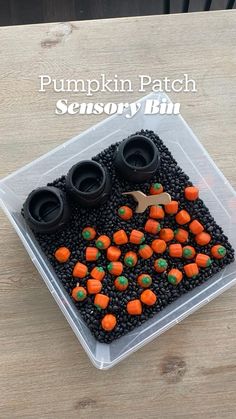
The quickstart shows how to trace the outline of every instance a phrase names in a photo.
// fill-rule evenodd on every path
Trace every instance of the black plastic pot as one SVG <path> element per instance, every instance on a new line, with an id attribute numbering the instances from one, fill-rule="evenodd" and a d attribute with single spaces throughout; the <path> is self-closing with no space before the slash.
<path id="1" fill-rule="evenodd" d="M 140 135 L 134 135 L 121 142 L 117 149 L 114 160 L 114 163 L 121 176 L 127 180 L 132 182 L 139 183 L 143 182 L 147 180 L 153 176 L 159 167 L 160 163 L 160 154 L 157 148 L 153 142 L 148 138 L 144 136 Z"/>
<path id="2" fill-rule="evenodd" d="M 76 164 L 70 169 L 66 178 L 66 189 L 68 194 L 80 205 L 84 207 L 96 207 L 104 203 L 109 197 L 111 189 L 111 182 L 110 177 L 106 169 L 98 163 L 94 161 L 90 160 L 86 160 L 80 162 Z"/>
<path id="3" fill-rule="evenodd" d="M 61 190 L 54 187 L 42 187 L 34 190 L 29 194 L 23 206 L 24 214 L 25 219 L 30 228 L 36 232 L 45 233 L 49 233 L 54 232 L 64 227 L 69 219 L 70 215 L 70 210 L 67 203 L 66 196 Z"/>

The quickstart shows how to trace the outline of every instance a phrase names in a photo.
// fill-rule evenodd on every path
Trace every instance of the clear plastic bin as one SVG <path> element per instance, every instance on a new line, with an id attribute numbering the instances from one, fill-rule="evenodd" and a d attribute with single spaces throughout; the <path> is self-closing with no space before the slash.
<path id="1" fill-rule="evenodd" d="M 78 161 L 92 157 L 110 145 L 141 129 L 153 130 L 161 137 L 174 156 L 183 170 L 189 175 L 192 182 L 200 187 L 201 197 L 205 202 L 218 224 L 222 226 L 233 247 L 236 248 L 236 193 L 212 160 L 181 116 L 177 115 L 144 115 L 144 107 L 146 99 L 160 99 L 164 97 L 169 101 L 168 97 L 164 94 L 157 94 L 153 93 L 139 100 L 141 107 L 140 111 L 131 119 L 126 118 L 125 114 L 112 116 L 83 133 L 60 146 L 0 181 L 0 202 L 2 207 L 23 243 L 29 255 L 88 355 L 95 366 L 101 369 L 108 369 L 148 342 L 155 338 L 224 291 L 236 282 L 236 262 L 232 263 L 205 283 L 184 295 L 136 329 L 110 344 L 101 344 L 94 338 L 59 281 L 53 269 L 44 255 L 20 213 L 23 202 L 31 190 L 37 187 L 42 186 L 67 172 L 72 165 Z"/>

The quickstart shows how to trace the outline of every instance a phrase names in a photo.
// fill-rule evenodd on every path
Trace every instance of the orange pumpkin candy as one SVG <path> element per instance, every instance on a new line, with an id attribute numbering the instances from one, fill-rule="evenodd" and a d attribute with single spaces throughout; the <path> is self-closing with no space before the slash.
<path id="1" fill-rule="evenodd" d="M 95 247 L 87 247 L 85 253 L 85 257 L 86 261 L 95 261 L 99 258 L 101 254 L 97 248 Z"/>
<path id="2" fill-rule="evenodd" d="M 151 195 L 155 195 L 159 194 L 163 192 L 163 186 L 159 183 L 153 183 L 150 188 L 150 193 Z"/>
<path id="3" fill-rule="evenodd" d="M 95 294 L 100 292 L 102 288 L 102 284 L 101 281 L 94 279 L 88 279 L 87 282 L 87 290 L 89 294 Z"/>
<path id="4" fill-rule="evenodd" d="M 90 227 L 85 227 L 82 232 L 82 235 L 85 240 L 93 240 L 96 236 L 96 232 L 94 228 Z"/>
<path id="5" fill-rule="evenodd" d="M 168 282 L 172 284 L 172 285 L 176 285 L 181 282 L 181 281 L 183 277 L 183 275 L 181 271 L 177 269 L 174 268 L 170 270 L 168 274 Z"/>
<path id="6" fill-rule="evenodd" d="M 165 271 L 166 271 L 168 265 L 165 259 L 159 258 L 160 259 L 156 259 L 154 263 L 154 269 L 157 271 L 155 272 L 161 273 Z"/>
<path id="7" fill-rule="evenodd" d="M 197 276 L 199 273 L 198 265 L 195 263 L 191 263 L 186 265 L 185 264 L 184 269 L 186 276 L 190 278 L 193 277 Z"/>
<path id="8" fill-rule="evenodd" d="M 141 302 L 146 305 L 151 306 L 155 304 L 157 300 L 157 297 L 154 292 L 148 289 L 149 290 L 145 290 L 141 293 L 140 298 Z"/>
<path id="9" fill-rule="evenodd" d="M 127 206 L 123 206 L 118 209 L 118 214 L 121 219 L 125 220 L 129 220 L 133 216 L 133 212 L 131 208 Z"/>
<path id="10" fill-rule="evenodd" d="M 226 253 L 226 248 L 224 246 L 220 245 L 216 245 L 211 248 L 211 254 L 214 258 L 219 259 L 221 259 L 226 255 L 227 251 Z"/>
<path id="11" fill-rule="evenodd" d="M 108 296 L 103 294 L 98 293 L 98 294 L 95 295 L 94 301 L 94 305 L 99 309 L 103 309 L 107 308 L 108 304 L 109 304 L 109 300 L 110 300 Z"/>
<path id="12" fill-rule="evenodd" d="M 174 258 L 181 258 L 183 253 L 183 250 L 181 244 L 170 244 L 169 249 L 169 255 Z"/>
<path id="13" fill-rule="evenodd" d="M 151 219 L 148 219 L 144 227 L 145 231 L 149 233 L 154 235 L 158 233 L 160 230 L 160 225 L 158 221 L 157 223 L 157 221 L 150 218 Z"/>
<path id="14" fill-rule="evenodd" d="M 166 214 L 173 215 L 177 213 L 178 211 L 178 202 L 173 200 L 164 206 Z"/>
<path id="15" fill-rule="evenodd" d="M 146 274 L 142 274 L 138 276 L 137 281 L 140 287 L 145 288 L 149 287 L 152 283 L 152 279 L 150 275 Z"/>
<path id="16" fill-rule="evenodd" d="M 78 301 L 83 301 L 86 297 L 87 296 L 87 292 L 85 288 L 80 286 L 75 286 L 77 287 L 73 288 L 72 292 L 72 296 L 75 301 L 80 302 Z"/>
<path id="17" fill-rule="evenodd" d="M 187 187 L 186 187 L 184 192 L 185 194 L 185 198 L 190 201 L 193 201 L 197 199 L 199 195 L 199 191 L 197 187 L 191 186 Z"/>
<path id="18" fill-rule="evenodd" d="M 121 254 L 121 251 L 118 247 L 114 246 L 110 246 L 107 250 L 107 259 L 110 261 L 116 261 L 120 258 Z"/>
<path id="19" fill-rule="evenodd" d="M 210 234 L 203 231 L 203 232 L 200 233 L 195 236 L 195 239 L 198 245 L 204 246 L 208 244 L 211 240 L 211 238 Z"/>
<path id="20" fill-rule="evenodd" d="M 167 245 L 165 241 L 160 239 L 156 239 L 152 241 L 151 246 L 154 252 L 157 253 L 161 254 L 164 253 L 167 247 Z"/>
<path id="21" fill-rule="evenodd" d="M 121 275 L 121 274 L 123 271 L 123 264 L 121 262 L 117 261 L 113 262 L 112 262 L 108 265 L 107 269 L 108 268 L 109 273 L 117 276 Z"/>
<path id="22" fill-rule="evenodd" d="M 100 235 L 96 241 L 96 247 L 101 250 L 106 249 L 110 246 L 111 242 L 110 238 L 109 237 L 105 235 L 101 235 L 101 237 Z"/>
<path id="23" fill-rule="evenodd" d="M 106 314 L 103 318 L 101 322 L 101 325 L 104 330 L 108 332 L 113 330 L 115 327 L 117 323 L 116 317 L 112 314 Z"/>
<path id="24" fill-rule="evenodd" d="M 127 312 L 131 315 L 140 315 L 142 312 L 142 306 L 140 300 L 136 299 L 128 302 L 126 308 L 127 308 Z"/>
<path id="25" fill-rule="evenodd" d="M 165 215 L 164 211 L 161 206 L 158 205 L 154 205 L 150 207 L 150 211 L 149 214 L 150 218 L 155 219 L 163 219 Z"/>
<path id="26" fill-rule="evenodd" d="M 160 231 L 159 237 L 166 242 L 171 241 L 174 237 L 174 233 L 172 229 L 168 228 L 162 228 Z"/>
<path id="27" fill-rule="evenodd" d="M 99 266 L 98 267 L 94 267 L 91 272 L 91 277 L 100 281 L 102 281 L 103 280 L 105 276 L 105 272 L 103 268 L 104 267 Z"/>
<path id="28" fill-rule="evenodd" d="M 129 243 L 128 242 L 128 238 L 126 232 L 123 230 L 120 230 L 116 231 L 113 235 L 113 240 L 117 245 L 121 245 Z"/>
<path id="29" fill-rule="evenodd" d="M 125 291 L 127 289 L 128 285 L 128 279 L 126 277 L 122 276 L 119 276 L 115 279 L 114 284 L 116 289 L 120 291 Z"/>
<path id="30" fill-rule="evenodd" d="M 188 237 L 189 237 L 188 231 L 185 230 L 181 228 L 179 228 L 174 231 L 174 237 L 178 242 L 183 243 L 187 242 L 188 241 Z"/>
<path id="31" fill-rule="evenodd" d="M 74 267 L 72 275 L 77 278 L 83 278 L 88 274 L 88 270 L 87 266 L 80 262 L 77 262 Z"/>
<path id="32" fill-rule="evenodd" d="M 189 214 L 186 210 L 181 210 L 181 211 L 177 213 L 175 219 L 178 224 L 182 225 L 187 224 L 190 220 L 191 218 Z"/>
<path id="33" fill-rule="evenodd" d="M 183 248 L 183 257 L 186 259 L 190 259 L 194 258 L 196 253 L 195 249 L 191 246 L 186 246 L 184 247 Z"/>
<path id="34" fill-rule="evenodd" d="M 202 233 L 204 230 L 204 228 L 202 224 L 197 220 L 193 220 L 189 225 L 189 228 L 192 233 L 196 235 L 197 234 Z"/>
<path id="35" fill-rule="evenodd" d="M 137 263 L 138 259 L 136 253 L 132 251 L 130 251 L 126 253 L 124 257 L 124 264 L 129 267 L 134 267 Z"/>
<path id="36" fill-rule="evenodd" d="M 140 245 L 139 250 L 138 252 L 140 256 L 144 259 L 147 259 L 151 257 L 153 253 L 153 251 L 151 247 L 149 245 L 143 244 L 144 245 Z"/>
<path id="37" fill-rule="evenodd" d="M 71 254 L 70 250 L 66 247 L 61 247 L 57 249 L 54 254 L 55 257 L 58 262 L 63 263 L 67 262 Z"/>
<path id="38" fill-rule="evenodd" d="M 135 230 L 135 229 L 131 231 L 129 239 L 130 243 L 136 244 L 140 244 L 144 242 L 145 240 L 144 233 L 138 230 Z"/>
<path id="39" fill-rule="evenodd" d="M 212 262 L 209 256 L 208 255 L 199 253 L 200 254 L 197 254 L 195 261 L 196 262 L 198 266 L 203 268 L 208 267 L 210 266 Z"/>

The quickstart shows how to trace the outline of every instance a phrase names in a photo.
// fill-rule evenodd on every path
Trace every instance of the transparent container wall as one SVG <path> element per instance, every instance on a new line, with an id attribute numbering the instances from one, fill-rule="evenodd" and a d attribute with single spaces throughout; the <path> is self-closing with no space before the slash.
<path id="1" fill-rule="evenodd" d="M 183 170 L 189 175 L 192 182 L 199 187 L 202 198 L 217 222 L 224 230 L 234 248 L 236 248 L 236 223 L 234 214 L 236 210 L 236 196 L 235 192 L 211 159 L 182 118 L 177 115 L 144 115 L 145 103 L 147 99 L 160 99 L 164 97 L 169 101 L 168 97 L 164 94 L 151 94 L 139 101 L 142 109 L 131 119 L 125 117 L 128 111 L 122 115 L 116 115 L 106 119 L 102 122 L 31 163 L 4 179 L 0 183 L 0 197 L 2 206 L 21 239 L 35 265 L 94 365 L 99 368 L 109 368 L 150 340 L 159 335 L 198 308 L 203 305 L 232 285 L 236 280 L 236 261 L 201 286 L 184 295 L 155 316 L 136 329 L 110 344 L 102 344 L 96 341 L 90 332 L 73 303 L 61 285 L 53 269 L 42 252 L 39 246 L 20 213 L 21 207 L 29 192 L 37 187 L 42 186 L 66 173 L 73 164 L 81 160 L 90 158 L 112 144 L 139 130 L 144 129 L 152 130 L 161 137 Z"/>

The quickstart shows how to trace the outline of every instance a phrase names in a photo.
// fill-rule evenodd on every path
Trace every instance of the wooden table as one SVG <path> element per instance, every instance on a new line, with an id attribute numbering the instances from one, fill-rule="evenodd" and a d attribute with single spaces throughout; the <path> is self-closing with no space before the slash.
<path id="1" fill-rule="evenodd" d="M 93 367 L 31 262 L 20 241 L 1 212 L 1 249 L 0 254 L 1 302 L 0 385 L 1 391 L 0 414 L 1 418 L 116 418 L 132 417 L 136 419 L 151 418 L 236 418 L 236 309 L 236 287 L 230 290 L 109 371 L 103 372 Z M 235 187 L 236 181 L 235 161 L 236 149 L 235 135 L 236 127 L 235 111 L 236 95 L 235 58 L 236 14 L 232 11 L 161 16 L 0 28 L 0 139 L 0 177 L 8 174 L 101 120 L 105 116 L 55 116 L 55 102 L 63 95 L 49 91 L 39 94 L 39 74 L 47 74 L 57 78 L 96 78 L 100 73 L 134 80 L 134 88 L 138 74 L 149 74 L 155 78 L 169 77 L 173 79 L 186 72 L 197 81 L 198 93 L 171 94 L 172 100 L 180 100 L 183 115 L 224 174 Z M 91 99 L 95 102 L 131 101 L 143 95 L 136 91 L 131 94 L 97 94 Z M 66 94 L 66 98 L 78 100 L 78 96 Z"/>

